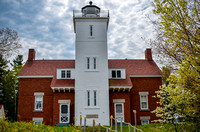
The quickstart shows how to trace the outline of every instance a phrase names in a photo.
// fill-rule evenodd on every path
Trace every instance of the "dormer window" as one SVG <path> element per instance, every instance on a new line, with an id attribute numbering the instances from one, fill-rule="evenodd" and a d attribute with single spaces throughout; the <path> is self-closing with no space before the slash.
<path id="1" fill-rule="evenodd" d="M 62 79 L 71 78 L 71 71 L 69 70 L 61 70 L 61 77 Z"/>
<path id="2" fill-rule="evenodd" d="M 109 69 L 109 78 L 112 79 L 126 79 L 126 73 L 125 69 Z"/>
<path id="3" fill-rule="evenodd" d="M 112 78 L 121 78 L 121 70 L 112 70 Z"/>
<path id="4" fill-rule="evenodd" d="M 75 77 L 74 73 L 74 69 L 57 69 L 57 79 L 74 79 L 74 75 Z"/>

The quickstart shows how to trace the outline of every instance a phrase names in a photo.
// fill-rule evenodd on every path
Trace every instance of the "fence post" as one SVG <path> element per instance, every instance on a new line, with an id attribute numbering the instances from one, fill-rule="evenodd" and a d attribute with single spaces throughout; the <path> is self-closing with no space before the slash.
<path id="1" fill-rule="evenodd" d="M 134 128 L 134 132 L 137 132 L 137 130 L 135 126 Z"/>
<path id="2" fill-rule="evenodd" d="M 100 132 L 100 122 L 99 124 L 99 132 Z"/>
<path id="3" fill-rule="evenodd" d="M 109 129 L 107 127 L 106 132 L 109 132 Z"/>
<path id="4" fill-rule="evenodd" d="M 135 128 L 137 126 L 137 122 L 136 115 L 136 110 L 133 110 L 135 123 Z"/>
<path id="5" fill-rule="evenodd" d="M 80 131 L 82 127 L 82 116 L 80 114 Z"/>
<path id="6" fill-rule="evenodd" d="M 112 121 L 113 117 L 112 114 L 110 118 L 111 120 L 111 131 L 112 129 Z"/>
<path id="7" fill-rule="evenodd" d="M 93 132 L 95 132 L 95 120 L 93 120 Z"/>
<path id="8" fill-rule="evenodd" d="M 121 132 L 123 132 L 122 123 L 122 118 L 120 124 L 121 128 Z"/>
<path id="9" fill-rule="evenodd" d="M 86 132 L 86 117 L 84 117 L 84 132 Z"/>
<path id="10" fill-rule="evenodd" d="M 117 119 L 115 119 L 115 132 L 117 132 Z"/>
<path id="11" fill-rule="evenodd" d="M 131 132 L 130 122 L 129 124 L 128 122 L 129 132 Z"/>

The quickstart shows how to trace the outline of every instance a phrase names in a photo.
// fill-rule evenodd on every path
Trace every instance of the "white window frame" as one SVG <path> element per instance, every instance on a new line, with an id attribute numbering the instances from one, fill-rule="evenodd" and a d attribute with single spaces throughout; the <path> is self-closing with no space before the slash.
<path id="1" fill-rule="evenodd" d="M 141 124 L 142 125 L 149 124 L 150 116 L 140 116 Z"/>
<path id="2" fill-rule="evenodd" d="M 122 78 L 122 71 L 120 70 L 112 70 L 111 73 L 112 78 L 118 78 L 116 79 Z M 115 77 L 113 77 L 113 72 L 115 72 Z M 118 76 L 118 72 L 120 72 L 120 76 Z"/>
<path id="3" fill-rule="evenodd" d="M 71 70 L 61 70 L 61 79 L 71 79 L 72 73 L 71 75 Z M 62 76 L 64 72 L 64 77 L 62 77 Z"/>
<path id="4" fill-rule="evenodd" d="M 97 71 L 98 68 L 98 64 L 97 66 L 98 62 L 98 57 L 94 56 L 91 57 L 90 55 L 90 57 L 86 57 L 86 70 L 89 71 Z"/>
<path id="5" fill-rule="evenodd" d="M 145 119 L 146 120 L 141 120 L 141 125 L 149 124 L 149 120 Z M 145 122 L 146 122 L 146 123 L 145 124 Z"/>
<path id="6" fill-rule="evenodd" d="M 42 92 L 35 92 L 34 94 L 35 98 L 34 105 L 34 111 L 43 111 L 43 99 L 44 93 Z M 37 103 L 37 98 L 41 97 L 39 98 L 41 98 L 41 109 L 37 109 L 37 104 L 36 101 Z"/>
<path id="7" fill-rule="evenodd" d="M 139 92 L 140 98 L 140 109 L 143 110 L 148 110 L 149 109 L 148 102 L 148 97 L 149 93 L 147 92 Z M 147 103 L 147 107 L 145 108 L 142 107 L 142 102 L 143 104 L 142 100 L 142 96 L 146 96 L 146 101 L 145 102 Z"/>

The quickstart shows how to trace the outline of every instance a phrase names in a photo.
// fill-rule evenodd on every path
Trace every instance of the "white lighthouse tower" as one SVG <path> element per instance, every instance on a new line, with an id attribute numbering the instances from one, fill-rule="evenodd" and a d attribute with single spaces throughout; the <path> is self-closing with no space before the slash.
<path id="1" fill-rule="evenodd" d="M 76 119 L 75 121 L 75 125 L 80 125 L 80 116 L 88 118 L 87 125 L 92 125 L 92 120 L 95 120 L 100 123 L 104 125 L 109 125 L 109 95 L 108 72 L 108 65 L 107 42 L 107 32 L 109 20 L 109 15 L 108 11 L 103 11 L 98 7 L 89 2 L 89 5 L 85 6 L 79 11 L 74 11 L 73 21 L 74 23 L 74 30 L 76 37 L 76 45 L 75 49 L 76 51 L 75 70 L 76 74 L 75 79 L 75 115 Z"/>

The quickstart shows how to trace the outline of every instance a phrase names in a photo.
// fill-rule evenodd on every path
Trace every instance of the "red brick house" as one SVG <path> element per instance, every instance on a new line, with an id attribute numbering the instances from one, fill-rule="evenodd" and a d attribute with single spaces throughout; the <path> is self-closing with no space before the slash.
<path id="1" fill-rule="evenodd" d="M 137 59 L 107 59 L 107 41 L 106 37 L 109 18 L 109 13 L 106 17 L 100 14 L 100 8 L 91 4 L 82 8 L 82 16 L 78 16 L 74 15 L 74 28 L 76 36 L 76 56 L 75 60 L 35 60 L 35 54 L 36 54 L 34 49 L 29 49 L 28 59 L 19 74 L 19 91 L 18 114 L 18 121 L 33 121 L 37 124 L 42 122 L 48 125 L 56 125 L 60 123 L 68 123 L 78 125 L 80 125 L 79 117 L 82 116 L 88 119 L 93 119 L 104 125 L 109 125 L 111 114 L 115 118 L 133 124 L 135 123 L 133 110 L 136 110 L 137 124 L 143 124 L 150 123 L 150 121 L 157 119 L 155 115 L 150 112 L 157 107 L 156 99 L 152 97 L 159 88 L 161 81 L 162 73 L 152 58 L 151 49 L 146 49 L 145 54 L 145 59 L 135 60 Z M 94 10 L 96 14 L 92 12 Z"/>

